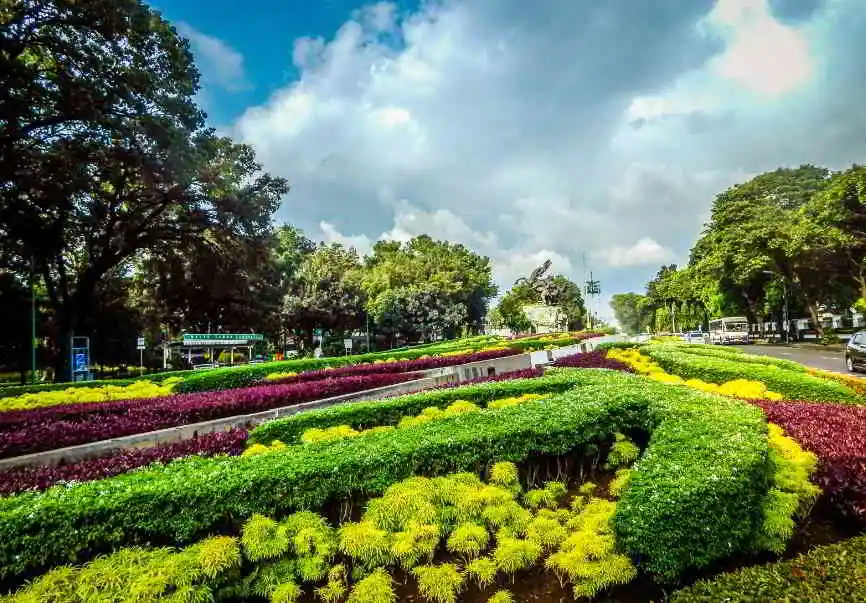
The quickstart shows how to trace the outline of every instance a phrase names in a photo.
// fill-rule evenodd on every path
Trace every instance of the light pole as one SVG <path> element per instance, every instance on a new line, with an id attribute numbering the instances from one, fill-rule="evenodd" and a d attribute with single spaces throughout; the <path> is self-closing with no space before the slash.
<path id="1" fill-rule="evenodd" d="M 36 309 L 35 286 L 35 257 L 31 254 L 30 294 L 31 292 L 31 383 L 36 383 L 36 376 L 37 372 L 36 363 Z"/>

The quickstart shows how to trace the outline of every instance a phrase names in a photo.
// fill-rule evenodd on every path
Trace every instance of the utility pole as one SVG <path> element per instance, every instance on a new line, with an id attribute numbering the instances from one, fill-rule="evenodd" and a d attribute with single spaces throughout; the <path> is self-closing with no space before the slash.
<path id="1" fill-rule="evenodd" d="M 783 319 L 785 331 L 785 343 L 788 344 L 789 342 L 789 334 L 790 330 L 789 317 L 788 301 L 787 290 L 787 285 L 785 280 L 783 278 Z"/>
<path id="2" fill-rule="evenodd" d="M 585 292 L 587 296 L 587 308 L 591 304 L 589 303 L 590 299 L 596 301 L 601 292 L 600 285 L 600 281 L 594 280 L 592 271 L 589 272 L 589 281 L 586 281 Z M 592 320 L 592 313 L 590 309 L 588 313 L 590 318 L 590 329 L 593 329 Z"/>
<path id="3" fill-rule="evenodd" d="M 366 328 L 365 332 L 366 340 L 366 353 L 370 353 L 370 331 L 369 314 L 367 311 L 366 316 Z"/>
<path id="4" fill-rule="evenodd" d="M 31 383 L 36 383 L 37 368 L 36 365 L 36 311 L 35 284 L 35 256 L 31 254 L 30 295 L 31 293 L 31 379 Z"/>

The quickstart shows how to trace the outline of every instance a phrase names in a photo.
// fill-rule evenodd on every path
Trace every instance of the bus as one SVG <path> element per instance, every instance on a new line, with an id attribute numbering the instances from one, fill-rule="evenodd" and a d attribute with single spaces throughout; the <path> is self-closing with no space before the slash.
<path id="1" fill-rule="evenodd" d="M 709 322 L 709 339 L 711 344 L 730 344 L 737 343 L 746 344 L 750 343 L 748 318 L 744 317 L 726 317 L 719 319 L 713 320 Z"/>

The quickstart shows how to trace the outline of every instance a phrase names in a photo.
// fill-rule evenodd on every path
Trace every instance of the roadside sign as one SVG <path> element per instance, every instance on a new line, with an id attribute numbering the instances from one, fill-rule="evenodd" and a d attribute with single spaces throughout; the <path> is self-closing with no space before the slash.
<path id="1" fill-rule="evenodd" d="M 343 341 L 345 349 L 347 350 L 347 352 L 351 350 L 353 346 L 353 340 L 350 338 L 348 338 Z"/>
<path id="2" fill-rule="evenodd" d="M 142 350 L 146 349 L 145 341 L 145 337 L 138 337 L 137 340 L 137 348 L 138 350 Z"/>

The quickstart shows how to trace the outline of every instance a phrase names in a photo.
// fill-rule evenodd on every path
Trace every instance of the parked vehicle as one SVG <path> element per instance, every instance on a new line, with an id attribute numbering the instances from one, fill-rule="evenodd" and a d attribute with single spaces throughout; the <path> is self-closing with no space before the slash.
<path id="1" fill-rule="evenodd" d="M 706 343 L 708 338 L 708 334 L 703 332 L 697 331 L 687 333 L 683 336 L 683 340 L 687 343 L 697 343 L 702 344 Z"/>
<path id="2" fill-rule="evenodd" d="M 853 372 L 860 370 L 866 365 L 866 331 L 860 331 L 853 334 L 846 347 L 845 354 L 845 361 L 848 371 Z"/>
<path id="3" fill-rule="evenodd" d="M 749 336 L 749 325 L 747 317 L 724 317 L 724 318 L 713 320 L 709 322 L 709 340 L 711 344 L 748 344 L 752 342 Z"/>

